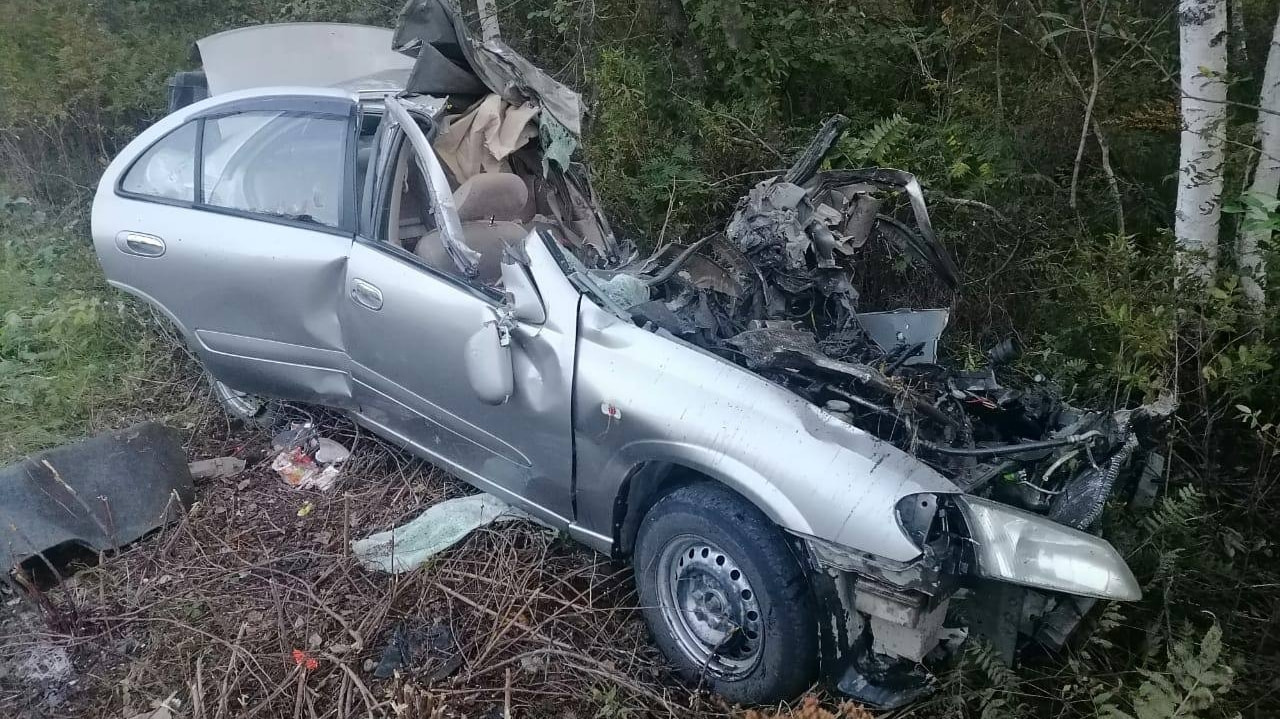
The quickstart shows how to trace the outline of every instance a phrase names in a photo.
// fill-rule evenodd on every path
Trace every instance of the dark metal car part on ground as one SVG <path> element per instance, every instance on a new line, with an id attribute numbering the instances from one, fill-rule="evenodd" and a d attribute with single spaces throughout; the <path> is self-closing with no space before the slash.
<path id="1" fill-rule="evenodd" d="M 116 550 L 174 519 L 194 500 L 194 486 L 183 447 L 175 431 L 156 423 L 148 422 L 37 453 L 18 463 L 0 469 L 0 579 L 9 579 L 10 572 L 25 562 L 33 563 L 32 570 L 56 573 L 55 563 L 45 553 L 58 548 L 95 552 Z"/>

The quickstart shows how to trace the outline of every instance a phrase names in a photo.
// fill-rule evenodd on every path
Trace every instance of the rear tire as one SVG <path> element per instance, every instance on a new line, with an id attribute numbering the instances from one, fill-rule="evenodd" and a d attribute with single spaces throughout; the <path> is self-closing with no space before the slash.
<path id="1" fill-rule="evenodd" d="M 747 704 L 769 703 L 792 698 L 809 686 L 816 674 L 819 651 L 816 612 L 807 578 L 780 530 L 758 509 L 721 485 L 701 483 L 677 488 L 659 499 L 647 512 L 639 528 L 633 563 L 644 615 L 656 643 L 683 677 L 708 687 L 732 701 Z"/>

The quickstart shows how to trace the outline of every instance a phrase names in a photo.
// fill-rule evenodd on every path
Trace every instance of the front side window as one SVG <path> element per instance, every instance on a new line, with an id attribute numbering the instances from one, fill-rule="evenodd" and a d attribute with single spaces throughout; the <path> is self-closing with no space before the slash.
<path id="1" fill-rule="evenodd" d="M 121 183 L 121 189 L 129 193 L 151 197 L 190 202 L 194 200 L 194 175 L 198 122 L 190 122 L 175 130 L 151 146 L 128 170 Z"/>
<path id="2" fill-rule="evenodd" d="M 245 112 L 233 115 L 205 120 L 202 148 L 202 204 L 267 216 L 339 227 L 343 216 L 348 119 L 334 116 L 279 112 Z"/>

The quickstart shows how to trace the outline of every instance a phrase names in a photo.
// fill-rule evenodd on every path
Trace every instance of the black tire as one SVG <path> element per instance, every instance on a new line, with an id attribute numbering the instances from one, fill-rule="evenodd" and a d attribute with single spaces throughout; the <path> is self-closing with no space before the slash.
<path id="1" fill-rule="evenodd" d="M 816 674 L 819 649 L 815 606 L 808 581 L 779 528 L 755 507 L 723 486 L 708 483 L 682 486 L 661 497 L 647 512 L 639 528 L 633 562 L 643 613 L 656 643 L 683 677 L 709 688 L 732 701 L 745 704 L 769 703 L 792 698 L 808 687 Z M 682 625 L 680 617 L 692 617 Z"/>

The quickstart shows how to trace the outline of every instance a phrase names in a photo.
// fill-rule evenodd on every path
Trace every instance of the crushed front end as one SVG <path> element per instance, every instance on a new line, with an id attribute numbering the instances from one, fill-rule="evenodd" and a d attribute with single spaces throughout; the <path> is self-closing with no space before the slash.
<path id="1" fill-rule="evenodd" d="M 919 558 L 902 564 L 815 537 L 797 536 L 826 618 L 821 629 L 827 675 L 838 689 L 872 706 L 889 708 L 906 704 L 931 688 L 927 665 L 943 658 L 972 634 L 982 634 L 1007 662 L 1028 642 L 1060 648 L 1097 599 L 1135 600 L 1141 593 L 1119 553 L 1093 531 L 1106 503 L 1122 485 L 1140 501 L 1151 495 L 1162 461 L 1154 449 L 1174 404 L 1166 399 L 1133 409 L 1099 410 L 1075 408 L 1041 377 L 1010 383 L 1021 348 L 1010 338 L 965 369 L 950 368 L 939 360 L 939 342 L 961 281 L 957 267 L 933 231 L 921 186 L 908 172 L 880 169 L 817 171 L 843 125 L 838 118 L 828 124 L 787 174 L 759 183 L 740 202 L 723 231 L 687 246 L 669 245 L 645 259 L 593 273 L 613 301 L 640 325 L 681 339 L 737 363 L 801 396 L 828 414 L 914 456 L 957 485 L 961 494 L 915 494 L 902 499 L 892 520 L 921 549 Z M 940 308 L 864 312 L 867 293 L 889 309 L 922 298 Z M 895 281 L 903 264 L 922 277 L 913 283 Z"/>

